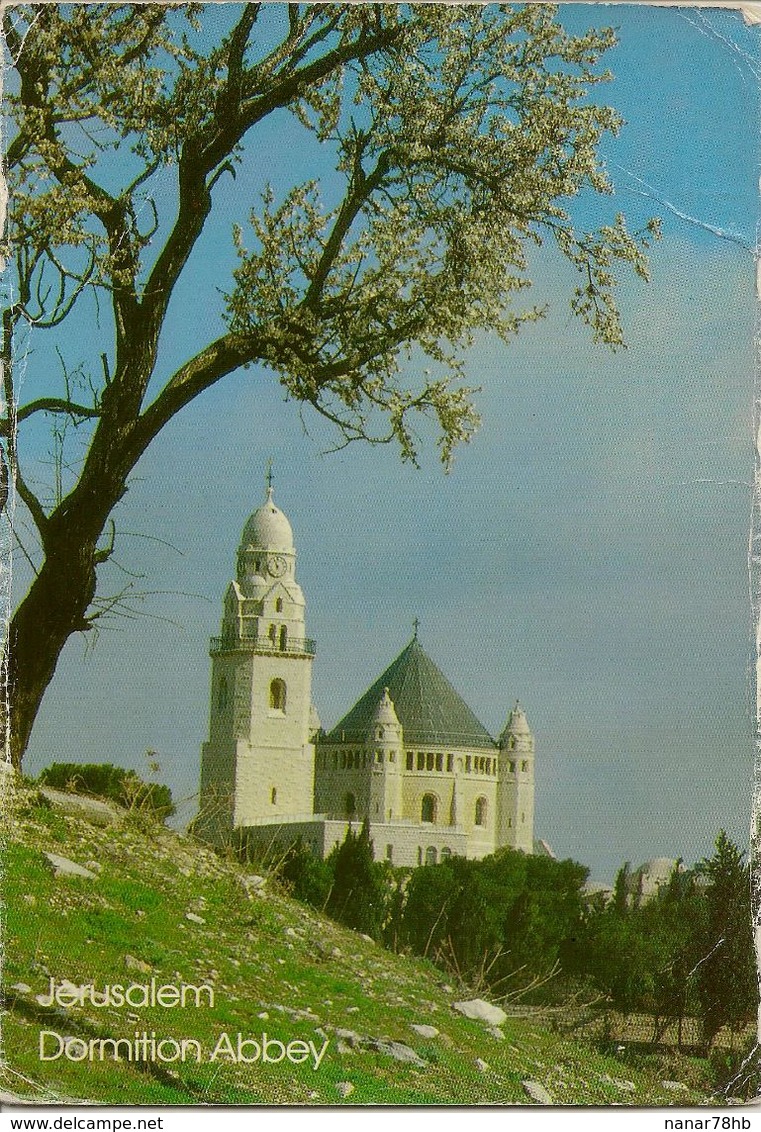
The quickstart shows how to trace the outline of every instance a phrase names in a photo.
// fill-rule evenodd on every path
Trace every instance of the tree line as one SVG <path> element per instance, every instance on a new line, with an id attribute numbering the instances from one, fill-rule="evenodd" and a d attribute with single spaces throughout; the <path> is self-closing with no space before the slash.
<path id="1" fill-rule="evenodd" d="M 698 1018 L 704 1046 L 709 1050 L 723 1027 L 738 1034 L 756 1017 L 757 983 L 751 922 L 749 865 L 744 855 L 722 831 L 716 839 L 713 855 L 686 872 L 677 864 L 669 881 L 646 901 L 632 888 L 628 864 L 620 870 L 611 899 L 584 891 L 589 869 L 575 861 L 528 855 L 506 848 L 478 861 L 457 857 L 415 870 L 398 869 L 374 860 L 367 824 L 358 830 L 349 829 L 345 841 L 323 862 L 298 841 L 279 862 L 279 878 L 293 895 L 390 948 L 427 957 L 462 984 L 497 999 L 545 1005 L 583 999 L 624 1014 L 646 1014 L 653 1020 L 653 1042 L 661 1040 L 668 1025 L 676 1024 L 680 1047 L 686 1018 Z"/>

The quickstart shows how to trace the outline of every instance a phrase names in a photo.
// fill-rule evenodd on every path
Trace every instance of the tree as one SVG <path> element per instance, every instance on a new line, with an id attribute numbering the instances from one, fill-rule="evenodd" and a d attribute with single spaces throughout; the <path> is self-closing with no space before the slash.
<path id="1" fill-rule="evenodd" d="M 382 874 L 382 866 L 374 863 L 373 850 L 369 835 L 369 825 L 366 818 L 359 833 L 355 834 L 350 825 L 344 841 L 329 859 L 333 869 L 333 884 L 325 908 L 330 915 L 353 930 L 366 933 L 376 939 L 380 936 L 384 920 L 386 888 Z"/>
<path id="2" fill-rule="evenodd" d="M 709 882 L 706 892 L 706 924 L 702 942 L 702 956 L 695 968 L 704 1039 L 709 1046 L 724 1025 L 737 1032 L 757 1016 L 758 991 L 752 929 L 749 869 L 744 855 L 722 830 L 716 840 L 714 857 L 701 861 L 699 869 Z"/>
<path id="3" fill-rule="evenodd" d="M 594 232 L 576 231 L 566 204 L 585 190 L 604 195 L 611 187 L 596 155 L 602 136 L 620 128 L 616 112 L 585 97 L 606 76 L 597 63 L 615 39 L 609 30 L 568 36 L 545 6 L 247 5 L 216 8 L 212 24 L 199 6 L 86 4 L 7 7 L 2 21 L 16 74 L 7 101 L 16 121 L 5 158 L 11 194 L 6 243 L 17 277 L 2 318 L 4 401 L 0 490 L 19 498 L 35 527 L 39 551 L 25 549 L 36 575 L 10 623 L 4 673 L 13 707 L 4 725 L 12 762 L 20 766 L 38 710 L 68 637 L 91 630 L 119 601 L 98 594 L 99 574 L 114 552 L 116 533 L 111 517 L 140 458 L 169 422 L 200 394 L 241 366 L 276 374 L 287 395 L 335 424 L 339 443 L 397 441 L 406 460 L 417 455 L 410 419 L 420 413 L 436 421 L 443 461 L 477 426 L 470 391 L 460 383 L 462 351 L 480 330 L 509 338 L 542 308 L 518 308 L 515 297 L 528 287 L 527 249 L 551 239 L 580 274 L 570 305 L 599 341 L 615 346 L 623 341 L 614 295 L 620 265 L 647 277 L 645 249 L 658 225 L 631 236 L 621 215 Z M 321 148 L 315 176 L 279 194 L 241 189 L 242 213 L 231 237 L 239 262 L 230 279 L 203 281 L 225 292 L 225 315 L 212 339 L 171 373 L 163 374 L 160 359 L 177 292 L 226 177 L 253 173 L 245 159 L 268 120 L 279 113 L 293 114 Z M 55 336 L 72 324 L 96 334 L 95 301 L 102 338 L 90 350 L 98 365 L 61 356 L 60 373 L 26 374 L 32 398 L 21 404 L 16 362 L 29 328 Z M 24 444 L 41 413 L 51 419 L 57 455 L 55 482 L 47 493 L 33 490 Z M 408 384 L 401 373 L 414 348 L 435 367 Z M 68 467 L 63 448 L 72 434 L 82 441 L 78 468 Z"/>

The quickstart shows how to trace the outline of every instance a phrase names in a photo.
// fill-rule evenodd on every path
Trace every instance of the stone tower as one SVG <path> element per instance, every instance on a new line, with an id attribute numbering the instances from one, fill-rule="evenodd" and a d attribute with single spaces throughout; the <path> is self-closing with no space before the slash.
<path id="1" fill-rule="evenodd" d="M 497 842 L 498 846 L 507 845 L 531 854 L 533 847 L 534 801 L 534 738 L 520 703 L 516 702 L 515 706 L 509 714 L 505 727 L 500 737 L 500 763 Z"/>
<path id="2" fill-rule="evenodd" d="M 246 522 L 238 552 L 236 575 L 225 594 L 221 636 L 212 639 L 209 737 L 202 750 L 200 811 L 195 825 L 200 835 L 216 843 L 225 842 L 233 828 L 287 822 L 313 814 L 314 748 L 311 742 L 312 719 L 311 678 L 315 643 L 306 637 L 305 602 L 295 574 L 296 555 L 290 523 L 284 513 L 275 506 L 271 483 L 265 501 Z"/>

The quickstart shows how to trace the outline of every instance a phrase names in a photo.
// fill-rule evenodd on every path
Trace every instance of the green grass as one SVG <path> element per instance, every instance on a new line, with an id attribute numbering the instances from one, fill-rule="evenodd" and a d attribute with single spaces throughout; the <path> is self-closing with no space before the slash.
<path id="1" fill-rule="evenodd" d="M 5 854 L 6 926 L 4 948 L 5 1017 L 3 1027 L 6 1089 L 41 1099 L 78 1098 L 108 1103 L 159 1105 L 207 1102 L 237 1104 L 411 1104 L 530 1103 L 521 1081 L 530 1078 L 543 1084 L 560 1104 L 684 1105 L 709 1101 L 705 1063 L 683 1064 L 690 1091 L 671 1093 L 659 1083 L 670 1076 L 657 1059 L 638 1066 L 553 1033 L 525 1019 L 508 1018 L 501 1041 L 451 1009 L 464 992 L 445 989 L 446 977 L 425 961 L 389 953 L 287 898 L 269 883 L 263 893 L 249 895 L 243 881 L 247 870 L 164 828 L 128 818 L 105 830 L 41 806 L 34 791 L 20 786 Z M 42 1029 L 83 1038 L 129 1038 L 144 1030 L 166 1037 L 198 1039 L 208 1056 L 222 1032 L 289 1041 L 331 1041 L 322 1066 L 179 1062 L 41 1061 L 37 1051 Z M 160 982 L 212 983 L 215 1005 L 197 1009 L 71 1007 L 57 1013 L 40 1008 L 35 996 L 47 992 L 50 976 L 78 984 L 149 983 L 152 974 Z M 367 1048 L 340 1050 L 336 1030 L 344 1028 L 375 1039 L 392 1039 L 412 1047 L 427 1064 L 417 1068 Z M 100 869 L 96 879 L 55 877 L 42 856 L 45 848 Z M 437 1026 L 439 1037 L 423 1039 L 410 1028 L 413 1022 Z M 344 1100 L 338 1086 L 349 1082 L 354 1090 Z M 10 991 L 13 983 L 29 984 L 31 992 Z M 207 921 L 200 925 L 185 919 L 189 911 Z M 133 960 L 151 967 L 143 974 Z M 634 1092 L 616 1083 L 632 1081 Z"/>

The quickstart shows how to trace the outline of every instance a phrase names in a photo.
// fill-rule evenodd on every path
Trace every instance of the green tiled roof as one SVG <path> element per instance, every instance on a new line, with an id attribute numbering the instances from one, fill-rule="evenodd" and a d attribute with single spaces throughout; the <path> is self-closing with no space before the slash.
<path id="1" fill-rule="evenodd" d="M 425 745 L 472 748 L 493 748 L 497 745 L 467 705 L 423 649 L 415 637 L 397 658 L 331 731 L 325 742 L 362 742 L 366 737 L 373 715 L 387 686 L 404 733 L 405 747 Z"/>

